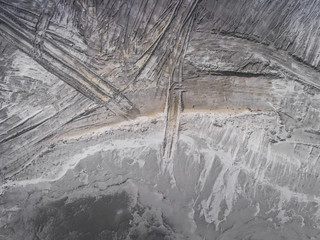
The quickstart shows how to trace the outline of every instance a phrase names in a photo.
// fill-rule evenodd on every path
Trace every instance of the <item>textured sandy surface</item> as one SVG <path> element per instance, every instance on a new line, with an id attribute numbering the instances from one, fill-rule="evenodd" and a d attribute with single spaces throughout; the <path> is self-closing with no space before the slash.
<path id="1" fill-rule="evenodd" d="M 1 0 L 0 8 L 0 239 L 11 240 L 59 239 L 86 240 L 118 239 L 133 240 L 155 239 L 278 240 L 320 240 L 320 56 L 320 2 L 316 0 L 271 1 L 263 0 L 220 1 L 172 0 L 97 1 L 93 0 L 66 1 L 50 0 Z"/>

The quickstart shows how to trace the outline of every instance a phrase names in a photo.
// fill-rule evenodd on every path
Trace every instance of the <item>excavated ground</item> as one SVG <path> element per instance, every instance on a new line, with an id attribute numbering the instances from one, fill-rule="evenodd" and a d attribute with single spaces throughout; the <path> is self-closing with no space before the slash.
<path id="1" fill-rule="evenodd" d="M 142 240 L 170 239 L 261 240 L 320 240 L 320 70 L 320 2 L 316 0 L 273 1 L 231 0 L 226 1 L 194 0 L 158 1 L 154 0 L 132 1 L 111 0 L 107 1 L 84 0 L 76 1 L 41 0 L 0 0 L 0 240 L 38 239 L 95 240 L 109 239 Z"/>

